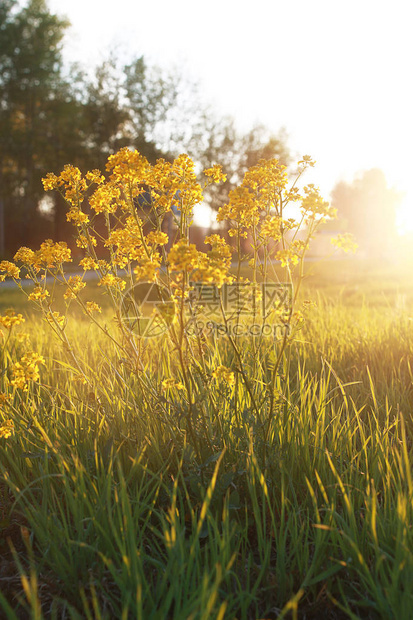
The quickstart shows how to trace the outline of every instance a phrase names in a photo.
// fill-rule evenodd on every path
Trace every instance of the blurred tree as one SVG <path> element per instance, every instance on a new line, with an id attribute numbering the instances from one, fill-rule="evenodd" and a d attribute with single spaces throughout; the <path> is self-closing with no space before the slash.
<path id="1" fill-rule="evenodd" d="M 227 176 L 227 182 L 210 186 L 207 191 L 207 199 L 211 207 L 216 210 L 227 202 L 229 193 L 235 186 L 241 182 L 246 171 L 252 166 L 256 165 L 260 159 L 277 158 L 283 165 L 288 165 L 291 159 L 287 143 L 287 136 L 283 129 L 276 135 L 263 125 L 257 125 L 245 134 L 240 133 L 235 126 L 234 120 L 229 117 L 218 119 L 213 115 L 207 112 L 204 118 L 204 136 L 199 142 L 199 147 L 198 159 L 203 167 L 209 167 L 213 163 L 221 164 Z"/>
<path id="2" fill-rule="evenodd" d="M 130 117 L 125 100 L 124 78 L 115 57 L 112 55 L 96 68 L 93 78 L 89 79 L 82 76 L 79 80 L 83 83 L 82 118 L 79 118 L 79 123 L 83 124 L 85 135 L 85 167 L 104 169 L 108 156 L 124 146 L 129 146 L 132 138 L 126 127 Z"/>
<path id="3" fill-rule="evenodd" d="M 57 152 L 53 142 L 56 134 L 55 121 L 61 118 L 62 107 L 67 106 L 68 102 L 63 93 L 61 71 L 62 67 L 61 44 L 64 31 L 68 23 L 49 13 L 44 0 L 31 0 L 26 7 L 20 8 L 15 0 L 6 0 L 1 3 L 0 18 L 0 88 L 1 106 L 0 129 L 0 201 L 3 207 L 3 228 L 7 233 L 1 253 L 13 251 L 17 245 L 26 243 L 39 233 L 42 222 L 42 218 L 37 207 L 43 194 L 41 178 Z"/>
<path id="4" fill-rule="evenodd" d="M 158 157 L 170 159 L 186 150 L 203 168 L 220 162 L 228 175 L 227 183 L 208 189 L 207 201 L 216 209 L 227 200 L 229 191 L 241 180 L 245 171 L 262 157 L 278 157 L 286 164 L 289 158 L 284 134 L 273 135 L 263 127 L 256 127 L 245 135 L 238 133 L 232 119 L 218 119 L 205 105 L 198 88 L 177 70 L 166 71 L 147 63 L 143 57 L 136 58 L 123 67 L 113 55 L 99 66 L 91 79 L 73 65 L 65 74 L 61 56 L 63 34 L 69 23 L 50 13 L 44 0 L 28 0 L 24 8 L 15 0 L 0 0 L 0 255 L 14 253 L 18 246 L 36 244 L 47 236 L 66 240 L 71 230 L 65 219 L 65 205 L 57 193 L 45 199 L 41 178 L 49 171 L 59 173 L 65 163 L 71 163 L 83 169 L 104 168 L 107 157 L 122 146 L 136 148 L 153 164 Z"/>
<path id="5" fill-rule="evenodd" d="M 129 127 L 131 134 L 131 141 L 134 147 L 146 157 L 151 163 L 155 163 L 156 159 L 163 156 L 172 155 L 168 139 L 163 140 L 160 135 L 161 125 L 165 122 L 168 115 L 175 106 L 177 101 L 177 91 L 175 80 L 157 67 L 148 65 L 143 57 L 139 57 L 124 67 L 124 85 L 129 115 Z"/>
<path id="6" fill-rule="evenodd" d="M 198 85 L 190 80 L 177 68 L 166 69 L 148 64 L 143 57 L 139 57 L 124 67 L 125 101 L 130 114 L 130 121 L 128 125 L 132 139 L 132 144 L 153 164 L 159 156 L 171 160 L 180 153 L 187 152 L 195 159 L 199 159 L 199 144 L 207 129 L 205 125 L 205 106 Z"/>
<path id="7" fill-rule="evenodd" d="M 47 235 L 62 239 L 71 233 L 65 219 L 65 205 L 57 193 L 45 202 L 41 179 L 49 170 L 57 173 L 69 162 L 82 168 L 103 168 L 108 156 L 122 146 L 136 147 L 151 161 L 165 154 L 160 139 L 156 143 L 155 125 L 161 122 L 174 104 L 176 87 L 171 77 L 165 78 L 157 68 L 149 68 L 141 57 L 123 69 L 112 56 L 97 68 L 93 77 L 89 78 L 79 69 L 72 67 L 65 78 L 61 53 L 63 36 L 68 23 L 49 12 L 44 0 L 30 0 L 23 9 L 16 0 L 1 0 L 0 5 L 0 95 L 0 255 L 13 253 L 18 246 L 36 243 Z"/>
<path id="8" fill-rule="evenodd" d="M 338 216 L 346 221 L 347 231 L 354 234 L 361 250 L 369 257 L 383 257 L 390 251 L 396 235 L 396 210 L 402 198 L 402 194 L 394 189 L 389 187 L 384 174 L 382 170 L 375 168 L 361 173 L 354 179 L 353 183 L 339 182 L 332 191 L 332 206 L 337 209 Z"/>

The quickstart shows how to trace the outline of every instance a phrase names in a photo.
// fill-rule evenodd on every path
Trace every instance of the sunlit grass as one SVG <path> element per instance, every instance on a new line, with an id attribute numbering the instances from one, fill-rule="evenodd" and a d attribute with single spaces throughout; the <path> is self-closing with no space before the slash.
<path id="1" fill-rule="evenodd" d="M 412 403 L 413 291 L 409 271 L 403 265 L 373 264 L 359 260 L 306 261 L 308 247 L 324 219 L 335 215 L 312 184 L 300 193 L 277 160 L 262 160 L 250 170 L 217 215 L 225 222 L 234 246 L 217 234 L 205 239 L 211 250 L 201 251 L 188 241 L 192 211 L 209 183 L 226 179 L 218 165 L 204 171 L 203 188 L 195 175 L 193 163 L 187 155 L 152 166 L 136 152 L 123 149 L 108 159 L 107 177 L 66 166 L 59 176 L 49 174 L 44 180 L 45 190 L 58 189 L 69 203 L 68 217 L 76 229 L 76 244 L 82 251 L 78 274 L 65 272 L 73 257 L 67 245 L 47 240 L 36 250 L 20 248 L 13 260 L 0 262 L 0 279 L 31 279 L 35 287 L 21 291 L 3 285 L 1 305 L 0 446 L 0 524 L 5 557 L 0 606 L 8 618 L 200 619 L 219 618 L 411 618 L 413 561 Z M 153 306 L 154 327 L 161 327 L 161 337 L 141 337 L 148 320 L 141 310 Z M 300 220 L 285 219 L 288 202 L 300 202 Z M 147 213 L 139 208 L 143 185 L 153 189 Z M 336 247 L 354 251 L 354 241 L 346 234 L 334 240 Z M 172 216 L 176 238 L 168 238 L 161 226 Z M 298 178 L 313 161 L 306 155 L 298 164 Z M 251 337 L 241 330 L 252 323 L 259 330 Z M 156 285 L 156 308 L 146 294 Z M 144 299 L 129 294 L 144 284 Z"/>
<path id="2" fill-rule="evenodd" d="M 207 428 L 196 429 L 206 459 L 200 463 L 182 431 L 182 395 L 179 391 L 162 392 L 160 379 L 170 372 L 160 359 L 152 364 L 145 391 L 139 388 L 127 367 L 115 367 L 101 356 L 104 339 L 84 321 L 76 320 L 71 338 L 100 379 L 100 393 L 73 380 L 76 373 L 65 366 L 61 349 L 32 319 L 23 326 L 46 359 L 42 385 L 16 397 L 6 416 L 13 416 L 15 431 L 11 438 L 1 440 L 3 552 L 11 558 L 1 600 L 4 612 L 17 619 L 20 607 L 33 617 L 102 618 L 228 618 L 282 617 L 290 613 L 310 617 L 410 618 L 413 603 L 410 585 L 413 576 L 412 485 L 412 324 L 408 308 L 371 306 L 367 291 L 365 305 L 356 309 L 346 295 L 326 299 L 321 291 L 317 309 L 308 320 L 284 370 L 286 380 L 264 443 L 259 422 L 248 404 L 248 394 L 241 394 L 236 412 L 225 387 L 211 384 L 213 406 L 208 406 Z M 5 537 L 11 536 L 15 561 L 8 550 Z M 206 434 L 217 449 L 211 453 L 205 441 Z M 220 361 L 231 365 L 224 349 Z"/>

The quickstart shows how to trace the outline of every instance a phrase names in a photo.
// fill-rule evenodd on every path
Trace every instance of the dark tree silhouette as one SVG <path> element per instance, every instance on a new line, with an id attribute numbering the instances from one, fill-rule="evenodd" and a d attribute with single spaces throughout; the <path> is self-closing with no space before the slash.
<path id="1" fill-rule="evenodd" d="M 0 130 L 0 187 L 4 230 L 7 231 L 0 253 L 11 252 L 19 244 L 26 243 L 37 234 L 41 235 L 42 219 L 37 207 L 43 192 L 41 178 L 57 151 L 51 139 L 56 133 L 55 121 L 62 123 L 63 113 L 66 102 L 63 93 L 61 73 L 62 66 L 61 43 L 67 22 L 49 13 L 44 0 L 32 0 L 21 11 L 15 1 L 9 0 L 1 4 L 0 21 L 0 87 L 1 107 Z"/>

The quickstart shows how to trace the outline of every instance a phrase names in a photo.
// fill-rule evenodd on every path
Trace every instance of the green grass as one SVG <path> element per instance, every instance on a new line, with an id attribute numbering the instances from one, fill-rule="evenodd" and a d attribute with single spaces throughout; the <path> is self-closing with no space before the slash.
<path id="1" fill-rule="evenodd" d="M 142 350 L 142 368 L 137 372 L 115 354 L 103 335 L 78 316 L 68 327 L 74 348 L 88 366 L 94 379 L 88 386 L 78 382 L 63 349 L 33 314 L 20 329 L 30 333 L 34 348 L 47 358 L 40 382 L 27 393 L 16 393 L 11 407 L 3 406 L 2 418 L 13 417 L 16 431 L 11 438 L 1 440 L 0 551 L 3 557 L 0 608 L 5 618 L 131 618 L 152 619 L 362 618 L 411 619 L 413 604 L 413 486 L 412 473 L 413 451 L 413 289 L 408 270 L 338 260 L 325 266 L 314 265 L 315 275 L 305 283 L 303 295 L 318 301 L 277 373 L 274 414 L 269 416 L 269 397 L 265 388 L 275 364 L 272 344 L 264 343 L 257 357 L 250 343 L 245 342 L 243 362 L 259 412 L 240 379 L 233 391 L 209 379 L 213 368 L 220 363 L 235 369 L 237 362 L 222 340 L 195 377 L 198 391 L 192 416 L 193 436 L 188 432 L 187 405 L 183 391 L 162 392 L 161 381 L 174 373 L 182 378 L 165 353 L 165 342 L 151 343 Z M 12 306 L 27 315 L 27 307 L 15 292 L 1 293 L 1 308 Z M 9 350 L 15 360 L 22 345 L 16 342 Z"/>

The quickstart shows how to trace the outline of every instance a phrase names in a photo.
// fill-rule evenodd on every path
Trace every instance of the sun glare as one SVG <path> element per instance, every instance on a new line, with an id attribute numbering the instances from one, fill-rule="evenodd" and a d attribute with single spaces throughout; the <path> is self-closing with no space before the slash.
<path id="1" fill-rule="evenodd" d="M 397 215 L 396 221 L 397 231 L 399 235 L 405 235 L 409 234 L 413 232 L 413 194 L 407 194 L 406 195 L 398 210 Z"/>

